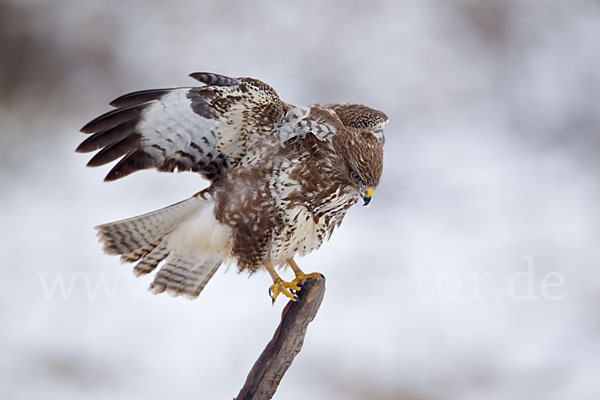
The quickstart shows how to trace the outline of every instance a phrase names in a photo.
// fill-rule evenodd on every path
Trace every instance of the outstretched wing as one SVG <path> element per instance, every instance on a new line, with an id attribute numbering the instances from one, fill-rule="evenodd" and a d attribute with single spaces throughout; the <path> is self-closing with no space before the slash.
<path id="1" fill-rule="evenodd" d="M 283 119 L 286 113 L 287 106 L 282 103 L 274 89 L 261 81 L 250 78 L 232 78 L 210 73 L 194 73 L 189 75 L 208 86 L 147 90 L 132 93 L 119 97 L 110 103 L 115 109 L 95 119 L 83 127 L 80 132 L 93 134 L 79 145 L 77 152 L 90 152 L 101 149 L 89 162 L 87 166 L 101 166 L 122 157 L 104 179 L 111 182 L 141 169 L 155 168 L 161 171 L 193 171 L 201 173 L 209 180 L 219 179 L 225 168 L 234 167 L 243 157 L 254 135 L 270 134 Z"/>

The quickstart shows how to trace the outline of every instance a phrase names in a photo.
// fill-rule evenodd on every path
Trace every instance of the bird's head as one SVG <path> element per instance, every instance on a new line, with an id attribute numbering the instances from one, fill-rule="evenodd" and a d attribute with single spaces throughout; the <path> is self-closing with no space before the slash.
<path id="1" fill-rule="evenodd" d="M 348 179 L 351 185 L 355 187 L 363 201 L 364 206 L 369 205 L 375 189 L 379 184 L 382 173 L 383 165 L 383 143 L 375 137 L 372 133 L 365 131 L 356 132 L 358 139 L 350 149 L 347 159 L 347 169 Z"/>
<path id="2" fill-rule="evenodd" d="M 375 189 L 378 185 L 382 174 L 383 164 L 383 146 L 382 141 L 378 139 L 369 131 L 354 129 L 347 129 L 344 135 L 336 135 L 337 146 L 342 159 L 339 166 L 339 176 L 341 184 L 361 197 L 365 206 L 370 202 Z"/>
<path id="3" fill-rule="evenodd" d="M 343 125 L 348 128 L 344 135 L 339 135 L 335 138 L 340 140 L 344 161 L 341 175 L 344 182 L 355 190 L 362 197 L 364 206 L 368 205 L 374 192 L 380 181 L 383 167 L 383 146 L 384 142 L 383 127 L 388 123 L 388 118 L 383 112 L 358 104 L 339 104 L 327 106 L 335 111 Z"/>

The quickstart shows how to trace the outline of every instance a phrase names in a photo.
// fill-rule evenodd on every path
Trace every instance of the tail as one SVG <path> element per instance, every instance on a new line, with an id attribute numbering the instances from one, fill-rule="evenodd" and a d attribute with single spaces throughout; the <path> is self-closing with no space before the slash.
<path id="1" fill-rule="evenodd" d="M 135 276 L 146 275 L 154 270 L 163 260 L 164 262 L 149 289 L 156 294 L 166 291 L 173 296 L 183 295 L 191 299 L 196 298 L 219 267 L 225 257 L 229 239 L 227 228 L 216 221 L 213 210 L 214 204 L 212 200 L 198 197 L 193 197 L 176 204 L 139 216 L 102 225 L 96 227 L 105 252 L 114 255 L 120 255 L 122 262 L 138 262 L 134 269 Z"/>

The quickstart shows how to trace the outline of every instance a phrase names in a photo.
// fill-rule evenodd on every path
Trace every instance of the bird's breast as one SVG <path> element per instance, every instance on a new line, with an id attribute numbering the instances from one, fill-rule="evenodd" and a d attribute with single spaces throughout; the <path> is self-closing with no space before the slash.
<path id="1" fill-rule="evenodd" d="M 314 250 L 318 249 L 325 241 L 329 239 L 333 231 L 341 222 L 348 208 L 356 202 L 355 197 L 338 192 L 333 193 L 321 206 L 314 207 L 305 205 L 290 206 L 283 209 L 282 227 L 278 234 L 274 235 L 272 241 L 270 255 L 271 262 L 276 265 L 285 263 L 289 259 L 297 255 L 303 256 Z"/>

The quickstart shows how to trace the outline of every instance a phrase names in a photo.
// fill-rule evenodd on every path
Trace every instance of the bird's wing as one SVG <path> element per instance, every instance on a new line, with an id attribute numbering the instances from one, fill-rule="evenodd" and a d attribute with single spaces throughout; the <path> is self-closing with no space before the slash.
<path id="1" fill-rule="evenodd" d="M 89 162 L 87 166 L 100 166 L 121 158 L 104 179 L 111 182 L 141 169 L 155 168 L 161 171 L 196 171 L 211 180 L 219 178 L 225 168 L 236 166 L 257 136 L 271 134 L 284 119 L 288 106 L 281 102 L 275 90 L 263 82 L 250 78 L 232 78 L 210 73 L 194 73 L 189 75 L 207 85 L 202 87 L 193 87 L 147 90 L 132 93 L 119 97 L 110 103 L 115 109 L 95 119 L 83 127 L 80 132 L 93 134 L 79 145 L 77 152 L 91 152 L 101 149 Z"/>

